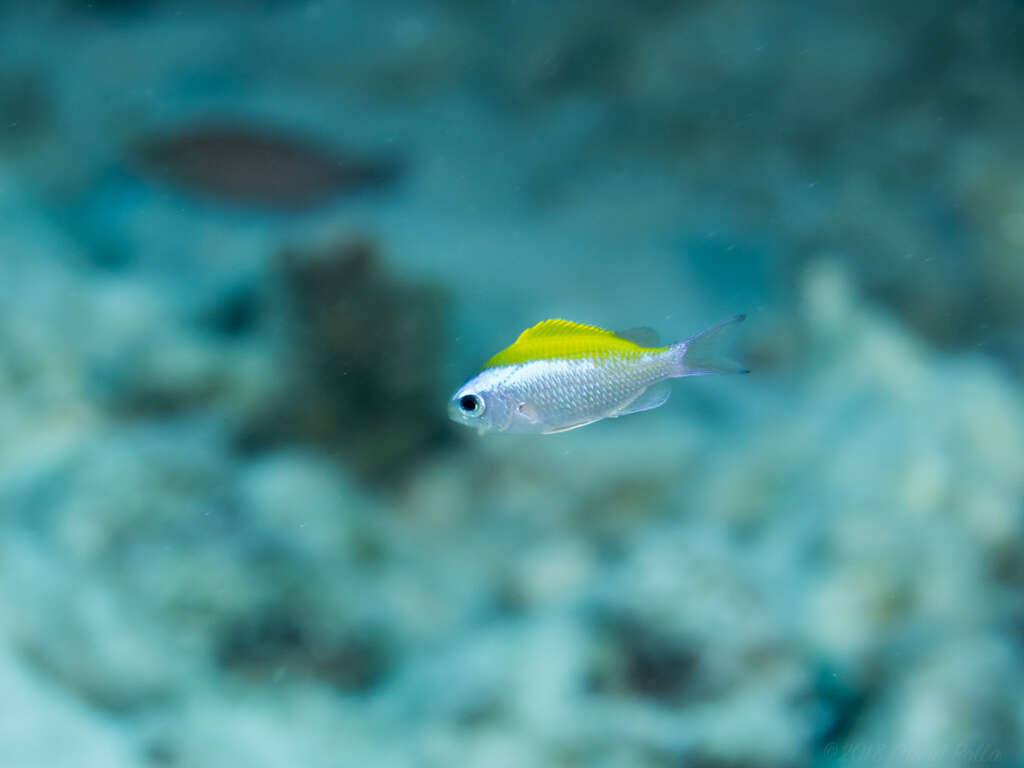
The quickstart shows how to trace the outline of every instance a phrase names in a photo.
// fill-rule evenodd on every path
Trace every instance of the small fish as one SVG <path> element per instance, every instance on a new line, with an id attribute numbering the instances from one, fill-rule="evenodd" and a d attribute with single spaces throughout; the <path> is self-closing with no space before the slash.
<path id="1" fill-rule="evenodd" d="M 668 379 L 696 375 L 743 373 L 747 370 L 697 358 L 695 351 L 725 328 L 743 321 L 746 315 L 738 315 L 668 347 L 659 345 L 652 329 L 640 328 L 616 333 L 601 328 L 560 319 L 547 319 L 523 331 L 515 342 L 489 359 L 480 372 L 456 390 L 448 405 L 450 419 L 477 428 L 481 434 L 492 431 L 551 434 L 575 429 L 606 418 L 612 418 L 656 408 L 667 402 L 671 391 Z"/>
<path id="2" fill-rule="evenodd" d="M 397 159 L 363 157 L 331 149 L 307 138 L 256 124 L 210 122 L 196 124 L 150 138 L 137 148 L 135 153 L 138 166 L 143 172 L 176 185 L 188 191 L 239 205 L 285 211 L 298 211 L 326 203 L 343 194 L 386 185 L 394 181 L 400 174 L 401 166 Z"/>

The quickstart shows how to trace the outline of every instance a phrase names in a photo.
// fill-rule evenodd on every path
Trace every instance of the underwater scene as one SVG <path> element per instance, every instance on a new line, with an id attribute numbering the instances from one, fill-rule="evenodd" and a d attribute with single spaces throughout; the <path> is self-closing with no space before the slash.
<path id="1" fill-rule="evenodd" d="M 689 768 L 1024 766 L 1024 3 L 1014 0 L 632 0 L 153 0 L 5 0 L 0 22 L 0 768 Z"/>

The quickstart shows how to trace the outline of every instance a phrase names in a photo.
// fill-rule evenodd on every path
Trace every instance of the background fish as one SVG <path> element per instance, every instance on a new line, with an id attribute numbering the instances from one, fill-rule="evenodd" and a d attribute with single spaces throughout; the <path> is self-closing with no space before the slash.
<path id="1" fill-rule="evenodd" d="M 746 372 L 746 370 L 698 358 L 695 353 L 701 342 L 708 341 L 726 327 L 742 322 L 746 315 L 738 315 L 670 346 L 656 346 L 651 329 L 642 328 L 616 333 L 601 328 L 560 319 L 547 319 L 522 332 L 515 343 L 490 358 L 481 371 L 456 391 L 448 405 L 451 419 L 484 432 L 501 431 L 551 434 L 574 429 L 600 420 L 657 408 L 668 400 L 671 390 L 667 379 L 686 376 Z"/>
<path id="2" fill-rule="evenodd" d="M 324 146 L 309 138 L 259 124 L 210 122 L 191 125 L 149 138 L 135 152 L 141 169 L 151 175 L 168 181 L 188 191 L 229 203 L 279 210 L 301 210 L 325 203 L 339 195 L 390 184 L 401 174 L 401 163 L 395 158 L 367 157 Z"/>

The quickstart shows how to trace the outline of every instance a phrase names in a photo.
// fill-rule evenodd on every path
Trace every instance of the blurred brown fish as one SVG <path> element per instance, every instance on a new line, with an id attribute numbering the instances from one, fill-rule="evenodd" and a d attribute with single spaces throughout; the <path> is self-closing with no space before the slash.
<path id="1" fill-rule="evenodd" d="M 191 126 L 145 141 L 136 154 L 144 172 L 171 182 L 190 192 L 210 196 L 233 204 L 291 210 L 316 206 L 343 194 L 390 183 L 399 175 L 400 165 L 396 160 L 363 158 L 329 150 L 312 141 L 261 126 L 223 123 L 205 123 Z"/>

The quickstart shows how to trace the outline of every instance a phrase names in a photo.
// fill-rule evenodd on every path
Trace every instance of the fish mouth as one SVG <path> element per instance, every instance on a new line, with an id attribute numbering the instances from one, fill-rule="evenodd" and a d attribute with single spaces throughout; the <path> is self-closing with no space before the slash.
<path id="1" fill-rule="evenodd" d="M 466 426 L 477 427 L 479 421 L 471 421 L 462 411 L 459 407 L 457 397 L 453 397 L 449 402 L 447 407 L 449 419 L 455 422 Z"/>
<path id="2" fill-rule="evenodd" d="M 468 415 L 459 407 L 459 396 L 455 395 L 449 402 L 447 407 L 449 419 L 459 424 L 476 430 L 479 434 L 483 434 L 492 428 L 485 416 L 481 415 L 478 416 Z"/>
<path id="3" fill-rule="evenodd" d="M 459 423 L 464 423 L 455 399 L 453 397 L 447 405 L 448 418 Z"/>

